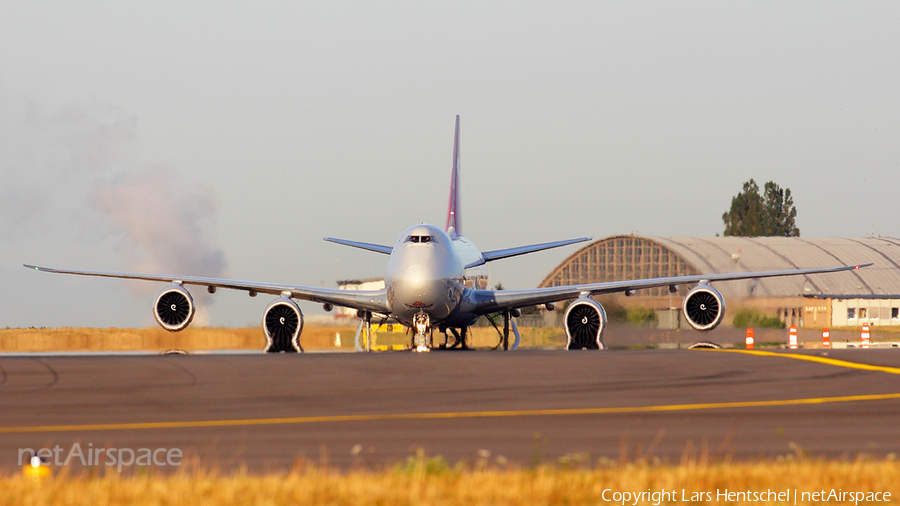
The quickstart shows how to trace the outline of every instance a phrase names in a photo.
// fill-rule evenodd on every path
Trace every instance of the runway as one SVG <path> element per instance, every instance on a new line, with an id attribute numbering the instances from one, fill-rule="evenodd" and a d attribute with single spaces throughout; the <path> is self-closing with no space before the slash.
<path id="1" fill-rule="evenodd" d="M 671 462 L 706 456 L 711 459 L 773 457 L 800 452 L 814 456 L 853 458 L 860 454 L 879 456 L 900 452 L 900 350 L 847 350 L 747 353 L 714 351 L 648 350 L 581 352 L 524 350 L 506 353 L 490 351 L 413 353 L 266 355 L 261 354 L 0 356 L 0 468 L 16 468 L 19 449 L 81 446 L 124 448 L 179 448 L 192 461 L 202 466 L 229 469 L 245 466 L 253 470 L 287 469 L 301 460 L 340 467 L 392 465 L 420 449 L 453 462 L 484 460 L 528 465 L 562 459 L 655 457 Z"/>

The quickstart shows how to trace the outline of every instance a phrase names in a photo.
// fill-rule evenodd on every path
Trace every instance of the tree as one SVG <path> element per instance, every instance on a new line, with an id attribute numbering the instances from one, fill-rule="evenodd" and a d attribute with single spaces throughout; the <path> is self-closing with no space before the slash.
<path id="1" fill-rule="evenodd" d="M 782 190 L 778 185 L 771 181 L 766 183 L 764 188 L 765 196 L 765 205 L 767 230 L 764 235 L 768 236 L 791 237 L 799 237 L 800 233 L 795 223 L 797 212 L 793 202 L 790 189 L 786 189 Z"/>
<path id="2" fill-rule="evenodd" d="M 782 189 L 775 183 L 771 181 L 766 183 L 764 187 L 764 194 L 760 195 L 759 188 L 755 180 L 751 179 L 743 184 L 743 191 L 733 197 L 730 211 L 723 214 L 722 218 L 725 225 L 724 236 L 745 236 L 749 237 L 764 236 L 798 237 L 800 233 L 795 223 L 797 212 L 793 202 L 790 189 Z"/>
<path id="3" fill-rule="evenodd" d="M 724 236 L 759 236 L 763 235 L 762 217 L 763 219 L 762 202 L 758 186 L 754 180 L 750 180 L 744 183 L 742 192 L 733 197 L 730 211 L 723 214 L 723 220 L 725 224 Z"/>

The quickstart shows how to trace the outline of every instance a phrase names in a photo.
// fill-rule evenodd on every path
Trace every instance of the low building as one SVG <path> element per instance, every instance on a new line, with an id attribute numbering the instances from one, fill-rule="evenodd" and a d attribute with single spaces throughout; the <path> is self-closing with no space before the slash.
<path id="1" fill-rule="evenodd" d="M 808 301 L 804 308 L 805 319 L 808 326 L 819 327 L 847 327 L 860 326 L 864 323 L 874 326 L 891 326 L 900 325 L 900 295 L 896 294 L 890 295 L 857 295 L 824 294 L 807 296 Z"/>

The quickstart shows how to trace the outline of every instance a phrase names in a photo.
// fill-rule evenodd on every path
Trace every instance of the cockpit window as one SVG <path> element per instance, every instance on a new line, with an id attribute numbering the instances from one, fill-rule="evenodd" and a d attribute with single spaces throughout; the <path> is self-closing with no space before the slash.
<path id="1" fill-rule="evenodd" d="M 405 242 L 420 243 L 426 243 L 437 242 L 434 236 L 421 236 L 411 235 L 407 237 Z"/>

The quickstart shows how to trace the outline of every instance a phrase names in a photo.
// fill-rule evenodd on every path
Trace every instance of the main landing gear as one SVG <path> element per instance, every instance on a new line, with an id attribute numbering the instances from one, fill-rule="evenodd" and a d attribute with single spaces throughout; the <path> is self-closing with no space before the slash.
<path id="1" fill-rule="evenodd" d="M 464 327 L 459 329 L 453 328 L 446 328 L 442 329 L 444 336 L 444 343 L 439 347 L 442 349 L 454 349 L 467 350 L 469 349 L 467 339 L 468 327 Z M 447 335 L 448 329 L 452 335 L 453 343 L 450 343 L 450 336 Z"/>
<path id="2" fill-rule="evenodd" d="M 372 341 L 371 320 L 372 316 L 371 312 L 359 310 L 358 315 L 361 319 L 360 324 L 356 332 L 354 341 L 356 350 L 369 352 L 373 351 L 371 345 Z M 360 339 L 363 329 L 365 329 L 365 351 L 360 344 Z"/>
<path id="3" fill-rule="evenodd" d="M 510 309 L 498 314 L 503 317 L 503 331 L 498 327 L 494 319 L 496 315 L 485 315 L 488 320 L 498 333 L 500 341 L 493 349 L 497 349 L 502 346 L 505 351 L 510 349 L 509 337 L 510 329 L 512 329 L 515 339 L 511 349 L 516 350 L 520 343 L 520 335 L 515 321 L 515 317 L 519 316 L 520 312 L 516 309 Z"/>
<path id="4" fill-rule="evenodd" d="M 516 350 L 520 343 L 520 336 L 515 319 L 520 313 L 515 308 L 491 315 L 486 315 L 491 324 L 497 331 L 500 338 L 499 343 L 492 349 Z M 435 347 L 433 333 L 434 329 L 431 325 L 430 316 L 422 310 L 413 316 L 411 329 L 413 334 L 410 343 L 412 351 L 419 352 L 428 352 Z M 463 350 L 470 349 L 468 342 L 468 327 L 455 328 L 451 327 L 441 327 L 440 331 L 444 334 L 444 343 L 439 345 L 438 348 L 448 350 L 452 349 Z M 372 328 L 371 323 L 372 313 L 360 310 L 359 315 L 361 320 L 355 336 L 355 344 L 358 351 L 372 351 Z M 501 331 L 495 320 L 497 316 L 503 316 L 503 327 Z M 515 341 L 510 345 L 510 329 L 515 337 Z M 362 336 L 365 340 L 365 348 L 359 343 Z"/>

